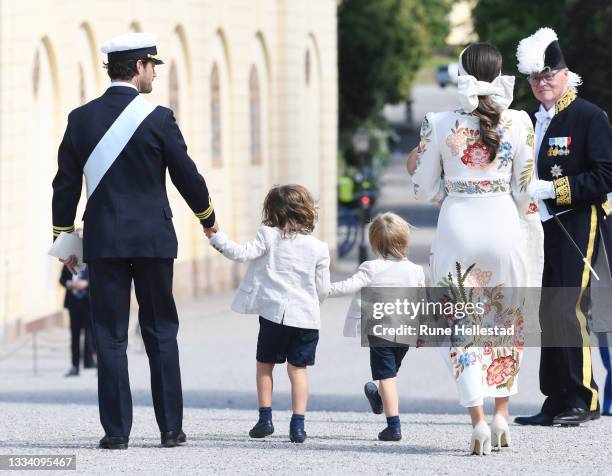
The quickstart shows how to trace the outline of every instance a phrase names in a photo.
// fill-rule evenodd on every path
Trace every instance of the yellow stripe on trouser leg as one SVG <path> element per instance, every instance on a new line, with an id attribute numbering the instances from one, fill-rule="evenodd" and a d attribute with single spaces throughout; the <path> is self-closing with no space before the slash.
<path id="1" fill-rule="evenodd" d="M 579 322 L 583 346 L 582 345 L 583 363 L 582 373 L 583 379 L 583 385 L 591 391 L 592 395 L 590 406 L 590 411 L 596 411 L 598 402 L 598 391 L 591 387 L 592 373 L 592 367 L 590 345 L 590 340 L 586 318 L 581 308 L 581 303 L 584 292 L 589 284 L 590 272 L 589 267 L 585 264 L 582 275 L 581 287 L 576 305 L 576 314 Z M 592 259 L 597 228 L 597 211 L 595 205 L 591 205 L 591 211 L 590 230 L 586 258 L 590 265 Z"/>

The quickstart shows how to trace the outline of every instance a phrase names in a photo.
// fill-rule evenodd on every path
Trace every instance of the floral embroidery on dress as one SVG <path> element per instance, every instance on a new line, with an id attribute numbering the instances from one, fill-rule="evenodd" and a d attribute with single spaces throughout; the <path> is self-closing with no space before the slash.
<path id="1" fill-rule="evenodd" d="M 504 193 L 510 191 L 510 185 L 507 179 L 476 180 L 464 179 L 456 179 L 452 180 L 445 180 L 445 190 L 447 194 L 453 193 L 466 194 L 482 194 L 499 192 Z"/>
<path id="2" fill-rule="evenodd" d="M 508 166 L 510 162 L 513 158 L 513 151 L 511 143 L 507 141 L 503 141 L 500 145 L 498 151 L 498 156 L 501 164 L 497 168 L 498 170 L 503 167 Z"/>
<path id="3" fill-rule="evenodd" d="M 528 207 L 526 214 L 533 214 L 538 212 L 538 206 L 536 202 L 531 202 Z"/>
<path id="4" fill-rule="evenodd" d="M 533 126 L 529 126 L 525 129 L 527 130 L 526 143 L 529 147 L 533 147 L 534 143 L 534 135 L 535 135 Z"/>
<path id="5" fill-rule="evenodd" d="M 483 347 L 483 353 L 486 357 L 486 355 L 491 355 L 493 351 L 493 347 L 491 341 L 489 340 L 490 341 L 486 341 Z"/>
<path id="6" fill-rule="evenodd" d="M 484 168 L 490 164 L 489 155 L 490 157 L 490 149 L 485 144 L 481 143 L 475 143 L 470 145 L 465 149 L 461 158 L 462 162 L 466 165 L 471 168 Z"/>
<path id="7" fill-rule="evenodd" d="M 476 350 L 470 350 L 468 346 L 457 349 L 459 352 L 451 352 L 450 356 L 451 358 L 451 362 L 455 370 L 454 374 L 454 378 L 458 379 L 465 369 L 470 366 L 475 364 L 481 361 L 481 356 L 479 351 L 477 354 Z"/>
<path id="8" fill-rule="evenodd" d="M 478 365 L 483 373 L 483 383 L 498 390 L 504 388 L 509 390 L 513 387 L 519 371 L 520 353 L 524 346 L 524 320 L 522 306 L 505 306 L 508 297 L 503 284 L 487 287 L 491 280 L 493 273 L 476 267 L 476 263 L 471 264 L 464 272 L 460 263 L 456 262 L 455 273 L 449 272 L 448 277 L 438 284 L 448 288 L 448 293 L 444 295 L 443 300 L 452 303 L 480 302 L 485 303 L 484 312 L 471 314 L 468 322 L 476 326 L 490 328 L 492 324 L 500 328 L 514 329 L 513 335 L 491 337 L 483 335 L 476 335 L 466 339 L 456 335 L 451 340 L 450 356 L 454 379 L 458 380 L 469 366 Z M 455 317 L 452 317 L 449 322 L 453 325 Z"/>
<path id="9" fill-rule="evenodd" d="M 420 141 L 417 148 L 417 156 L 415 170 L 420 166 L 422 155 L 426 152 L 427 148 L 427 143 L 431 142 L 432 126 L 429 121 L 427 114 L 423 120 L 420 131 Z M 414 188 L 416 194 L 418 187 L 415 183 Z"/>
<path id="10" fill-rule="evenodd" d="M 524 167 L 521 172 L 519 180 L 520 190 L 522 192 L 526 191 L 528 186 L 531 182 L 534 170 L 534 162 L 533 157 L 525 161 Z"/>
<path id="11" fill-rule="evenodd" d="M 473 268 L 470 272 L 466 278 L 465 283 L 471 286 L 477 286 L 482 287 L 486 286 L 489 282 L 492 276 L 492 271 L 484 271 L 479 268 Z"/>
<path id="12" fill-rule="evenodd" d="M 487 167 L 491 164 L 490 155 L 490 148 L 481 142 L 480 129 L 471 129 L 467 127 L 460 127 L 459 120 L 456 120 L 449 134 L 446 138 L 445 142 L 453 155 L 461 157 L 461 161 L 467 166 L 472 169 L 482 169 Z M 502 119 L 498 130 L 501 135 L 511 127 L 511 119 Z M 512 152 L 510 144 L 508 142 L 509 150 L 504 154 L 503 161 L 503 166 L 507 165 L 512 156 Z M 463 115 L 472 115 L 470 114 L 463 114 L 459 111 L 454 112 Z"/>
<path id="13" fill-rule="evenodd" d="M 465 148 L 467 144 L 467 139 L 466 128 L 460 128 L 458 120 L 457 120 L 454 127 L 451 128 L 451 132 L 446 139 L 446 143 L 449 147 L 453 155 L 459 155 Z"/>
<path id="14" fill-rule="evenodd" d="M 476 352 L 472 351 L 470 352 L 466 352 L 462 353 L 459 357 L 458 362 L 465 367 L 469 366 L 475 363 L 477 359 Z"/>
<path id="15" fill-rule="evenodd" d="M 502 116 L 500 119 L 498 126 L 498 133 L 502 138 L 506 132 L 511 128 L 512 124 L 512 120 L 508 117 Z"/>
<path id="16" fill-rule="evenodd" d="M 510 388 L 514 382 L 510 383 L 509 378 L 517 374 L 518 364 L 517 360 L 514 359 L 512 355 L 507 355 L 502 357 L 498 357 L 492 361 L 487 370 L 487 375 L 486 379 L 489 386 L 506 386 Z"/>

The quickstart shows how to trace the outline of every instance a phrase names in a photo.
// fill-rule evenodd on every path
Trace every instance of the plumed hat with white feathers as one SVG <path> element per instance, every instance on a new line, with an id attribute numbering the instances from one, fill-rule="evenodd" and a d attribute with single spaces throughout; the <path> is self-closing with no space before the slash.
<path id="1" fill-rule="evenodd" d="M 521 73 L 529 75 L 567 67 L 559 44 L 557 35 L 553 29 L 545 27 L 539 29 L 532 35 L 520 41 L 517 48 L 516 55 L 518 62 L 517 68 Z M 574 90 L 582 83 L 580 76 L 570 71 L 569 74 L 569 87 Z"/>

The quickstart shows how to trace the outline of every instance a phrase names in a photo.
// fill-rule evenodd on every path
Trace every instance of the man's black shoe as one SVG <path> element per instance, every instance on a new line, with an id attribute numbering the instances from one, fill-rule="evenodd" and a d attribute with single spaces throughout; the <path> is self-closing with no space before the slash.
<path id="1" fill-rule="evenodd" d="M 367 382 L 364 387 L 364 392 L 367 399 L 371 407 L 373 413 L 378 414 L 382 414 L 383 410 L 383 404 L 377 386 L 372 382 Z"/>
<path id="2" fill-rule="evenodd" d="M 271 420 L 259 422 L 249 431 L 249 436 L 252 438 L 263 438 L 270 435 L 274 433 L 274 428 L 273 424 Z"/>
<path id="3" fill-rule="evenodd" d="M 166 432 L 161 432 L 161 445 L 165 447 L 175 447 L 180 445 L 186 442 L 186 436 L 182 429 L 177 430 Z"/>
<path id="4" fill-rule="evenodd" d="M 129 437 L 114 437 L 106 435 L 99 441 L 99 448 L 103 449 L 118 450 L 124 450 L 128 448 Z"/>
<path id="5" fill-rule="evenodd" d="M 294 443 L 303 443 L 306 439 L 307 435 L 305 431 L 302 429 L 295 429 L 297 430 L 290 431 L 290 441 Z"/>
<path id="6" fill-rule="evenodd" d="M 596 420 L 600 418 L 601 416 L 601 414 L 600 410 L 590 411 L 590 420 Z"/>
<path id="7" fill-rule="evenodd" d="M 540 426 L 553 426 L 553 417 L 541 412 L 535 415 L 526 417 L 515 417 L 514 422 L 521 425 Z"/>
<path id="8" fill-rule="evenodd" d="M 378 438 L 381 441 L 400 441 L 402 437 L 401 428 L 395 428 L 387 427 L 379 433 Z"/>
<path id="9" fill-rule="evenodd" d="M 553 425 L 572 426 L 577 426 L 590 420 L 593 419 L 592 413 L 595 413 L 589 411 L 582 408 L 571 408 L 564 411 L 557 415 L 553 419 Z"/>

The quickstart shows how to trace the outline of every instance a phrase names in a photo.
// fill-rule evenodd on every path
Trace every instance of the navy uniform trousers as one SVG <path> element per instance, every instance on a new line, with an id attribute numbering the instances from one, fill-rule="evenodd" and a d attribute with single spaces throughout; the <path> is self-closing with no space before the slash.
<path id="1" fill-rule="evenodd" d="M 593 378 L 589 332 L 587 317 L 589 313 L 589 290 L 591 275 L 580 256 L 554 219 L 543 222 L 544 236 L 544 259 L 542 299 L 540 309 L 540 321 L 542 329 L 542 343 L 540 367 L 540 388 L 546 398 L 542 408 L 543 413 L 554 416 L 569 408 L 582 408 L 589 411 L 599 410 L 598 388 Z M 588 205 L 558 216 L 560 220 L 586 257 L 594 264 L 599 244 L 598 213 L 596 205 Z"/>
<path id="2" fill-rule="evenodd" d="M 130 389 L 127 356 L 129 312 L 130 308 L 131 284 L 133 280 L 139 308 L 138 319 L 150 367 L 152 395 L 155 414 L 161 432 L 177 430 L 182 427 L 183 406 L 177 335 L 179 325 L 177 312 L 172 293 L 173 259 L 155 258 L 107 258 L 93 260 L 88 263 L 90 276 L 90 291 L 94 329 L 97 344 L 99 380 L 98 391 L 100 419 L 106 434 L 110 436 L 129 436 L 132 423 L 132 398 Z"/>

